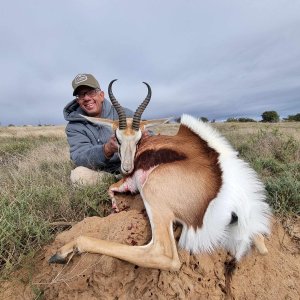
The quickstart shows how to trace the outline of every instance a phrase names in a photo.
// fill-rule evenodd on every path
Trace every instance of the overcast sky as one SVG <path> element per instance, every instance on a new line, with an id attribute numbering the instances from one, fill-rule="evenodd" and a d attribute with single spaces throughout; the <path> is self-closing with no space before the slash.
<path id="1" fill-rule="evenodd" d="M 225 120 L 229 117 L 249 117 L 259 119 L 264 111 L 275 110 L 282 117 L 300 112 L 300 0 L 218 0 L 197 1 L 187 0 L 153 0 L 149 1 L 137 0 L 128 1 L 122 0 L 54 0 L 48 1 L 34 0 L 1 2 L 0 82 L 0 121 L 1 125 L 46 124 L 66 124 L 62 112 L 65 105 L 73 99 L 71 81 L 79 73 L 92 73 L 99 81 L 102 89 L 107 93 L 107 86 L 112 79 L 119 78 L 114 85 L 114 94 L 122 105 L 135 110 L 148 91 L 142 81 L 146 81 L 151 85 L 153 93 L 152 99 L 143 116 L 149 118 L 176 116 L 186 113 L 199 117 L 203 116 L 209 119 Z"/>

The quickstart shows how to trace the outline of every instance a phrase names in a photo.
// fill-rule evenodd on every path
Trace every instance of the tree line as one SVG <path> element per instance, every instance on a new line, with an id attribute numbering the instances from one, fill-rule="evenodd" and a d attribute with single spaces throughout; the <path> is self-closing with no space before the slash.
<path id="1" fill-rule="evenodd" d="M 266 111 L 261 114 L 262 120 L 258 121 L 257 121 L 251 118 L 246 117 L 234 118 L 232 117 L 227 119 L 225 122 L 258 122 L 275 123 L 280 121 L 280 117 L 278 113 L 275 111 Z M 286 118 L 283 118 L 283 121 L 291 122 L 300 121 L 300 113 L 298 113 L 294 115 L 290 115 Z M 204 122 L 209 122 L 208 118 L 202 116 L 202 117 L 198 118 L 200 119 Z M 175 122 L 180 123 L 181 117 L 178 117 L 174 119 Z M 212 120 L 211 123 L 215 123 L 215 120 Z"/>
<path id="2" fill-rule="evenodd" d="M 260 122 L 273 123 L 279 122 L 280 121 L 280 117 L 278 113 L 275 111 L 266 111 L 261 114 L 262 120 L 258 121 Z M 245 117 L 241 118 L 229 118 L 225 121 L 228 122 L 258 122 L 255 120 L 250 118 L 246 118 Z M 294 115 L 290 115 L 286 118 L 283 118 L 283 121 L 293 122 L 296 121 L 300 121 L 300 113 L 298 113 Z"/>
<path id="3" fill-rule="evenodd" d="M 257 121 L 251 118 L 246 117 L 234 118 L 232 117 L 227 119 L 225 122 L 258 122 L 275 123 L 280 121 L 280 117 L 278 113 L 275 111 L 266 111 L 261 114 L 262 120 L 258 121 Z M 298 113 L 294 115 L 290 115 L 286 118 L 283 118 L 283 121 L 292 122 L 300 122 L 300 113 Z M 200 117 L 200 119 L 204 122 L 209 122 L 209 119 L 205 117 Z M 174 119 L 174 121 L 180 123 L 180 121 L 181 117 L 178 117 Z M 37 125 L 40 126 L 53 126 L 55 125 L 47 124 L 43 125 L 39 124 Z M 16 126 L 14 124 L 9 124 L 8 127 Z M 211 123 L 215 123 L 215 120 L 212 120 Z M 29 125 L 23 125 L 26 126 L 31 126 Z M 1 127 L 1 123 L 0 121 L 0 125 Z"/>

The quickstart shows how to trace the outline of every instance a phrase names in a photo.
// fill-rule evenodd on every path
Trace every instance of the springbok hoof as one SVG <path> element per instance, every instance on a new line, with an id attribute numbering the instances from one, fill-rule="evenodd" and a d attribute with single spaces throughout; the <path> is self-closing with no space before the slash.
<path id="1" fill-rule="evenodd" d="M 115 204 L 112 205 L 111 213 L 114 214 L 115 213 L 119 213 L 120 211 L 117 205 Z"/>
<path id="2" fill-rule="evenodd" d="M 65 264 L 67 263 L 67 259 L 64 258 L 57 254 L 54 255 L 50 258 L 48 262 L 49 262 L 49 264 L 55 263 L 60 264 Z"/>

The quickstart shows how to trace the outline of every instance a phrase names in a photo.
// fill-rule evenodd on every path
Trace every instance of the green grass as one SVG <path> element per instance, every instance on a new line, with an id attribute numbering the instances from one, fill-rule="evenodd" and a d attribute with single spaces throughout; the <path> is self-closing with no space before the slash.
<path id="1" fill-rule="evenodd" d="M 51 222 L 60 221 L 65 221 L 72 222 L 81 220 L 85 217 L 95 215 L 103 216 L 109 214 L 111 205 L 106 191 L 111 182 L 106 181 L 97 186 L 80 188 L 75 188 L 69 185 L 42 183 L 38 186 L 34 185 L 21 185 L 13 191 L 8 194 L 0 193 L 1 197 L 0 208 L 1 212 L 0 227 L 0 262 L 3 267 L 5 265 L 6 270 L 10 270 L 12 266 L 19 265 L 22 261 L 23 257 L 33 249 L 37 250 L 42 245 L 51 239 L 53 233 L 61 228 L 50 226 Z M 30 179 L 35 182 L 34 176 Z"/>
<path id="2" fill-rule="evenodd" d="M 55 142 L 61 140 L 57 137 L 49 137 L 42 135 L 41 134 L 38 138 L 34 136 L 24 137 L 7 137 L 1 138 L 0 149 L 0 156 L 2 160 L 2 161 L 8 158 L 15 157 L 21 157 L 25 155 L 31 150 L 37 147 L 40 143 Z"/>
<path id="3" fill-rule="evenodd" d="M 276 213 L 280 215 L 294 214 L 299 215 L 300 211 L 300 143 L 293 137 L 282 133 L 278 130 L 260 130 L 256 133 L 245 136 L 241 140 L 240 136 L 238 142 L 234 137 L 232 142 L 236 144 L 236 147 L 242 157 L 259 173 L 265 184 L 268 197 L 268 201 Z"/>
<path id="4" fill-rule="evenodd" d="M 111 204 L 106 191 L 112 182 L 108 180 L 96 186 L 75 188 L 70 183 L 69 176 L 73 166 L 69 159 L 68 146 L 64 135 L 58 136 L 51 134 L 39 134 L 17 137 L 16 133 L 10 137 L 5 135 L 5 129 L 1 128 L 0 137 L 0 276 L 7 276 L 10 272 L 23 264 L 27 257 L 31 256 L 54 237 L 57 232 L 67 227 L 53 226 L 53 222 L 77 222 L 88 216 L 104 216 L 110 213 Z M 219 128 L 239 152 L 241 157 L 245 159 L 258 173 L 265 184 L 269 202 L 275 213 L 281 216 L 299 215 L 300 199 L 300 149 L 299 140 L 289 135 L 286 128 L 284 133 L 279 129 L 273 129 L 262 124 L 255 124 L 252 131 L 245 131 L 245 126 L 240 130 L 238 126 L 232 127 L 218 125 Z M 19 129 L 13 129 L 15 133 Z"/>
<path id="5" fill-rule="evenodd" d="M 73 166 L 68 157 L 68 147 L 64 138 L 38 136 L 33 139 L 29 138 L 5 138 L 3 144 L 1 137 L 0 157 L 6 164 L 1 164 L 0 171 L 0 266 L 2 276 L 6 276 L 12 270 L 21 265 L 25 257 L 38 250 L 53 238 L 55 232 L 66 228 L 50 225 L 54 222 L 76 222 L 81 220 L 85 217 L 94 215 L 103 216 L 109 214 L 111 206 L 107 190 L 112 181 L 108 179 L 96 186 L 90 187 L 75 187 L 71 185 L 69 180 L 70 172 Z"/>

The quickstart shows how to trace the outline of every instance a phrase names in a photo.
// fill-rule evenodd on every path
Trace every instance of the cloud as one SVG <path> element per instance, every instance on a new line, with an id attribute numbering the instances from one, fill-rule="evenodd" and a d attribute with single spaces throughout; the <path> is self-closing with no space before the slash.
<path id="1" fill-rule="evenodd" d="M 24 1 L 5 2 L 2 6 L 1 19 L 4 25 L 0 27 L 1 40 L 0 56 L 1 72 L 0 121 L 2 125 L 13 124 L 65 124 L 61 110 L 72 98 L 71 82 L 77 73 L 86 72 L 94 74 L 105 91 L 111 79 L 119 78 L 114 87 L 115 93 L 122 104 L 134 110 L 144 98 L 147 91 L 141 81 L 148 81 L 153 90 L 153 98 L 143 117 L 153 118 L 186 113 L 221 120 L 233 116 L 259 117 L 264 110 L 275 110 L 282 116 L 300 113 L 299 84 L 300 80 L 300 3 L 293 1 L 209 1 L 130 1 L 58 1 L 44 2 L 30 0 Z"/>

